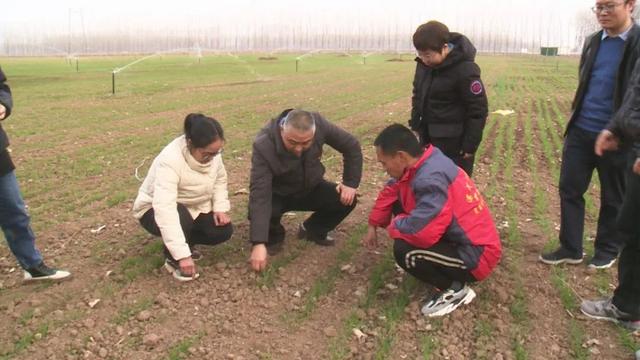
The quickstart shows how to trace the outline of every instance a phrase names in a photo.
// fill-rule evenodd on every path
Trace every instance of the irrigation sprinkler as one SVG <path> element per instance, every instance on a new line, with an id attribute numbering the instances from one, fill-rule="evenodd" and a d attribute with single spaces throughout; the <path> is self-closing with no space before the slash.
<path id="1" fill-rule="evenodd" d="M 70 54 L 66 56 L 65 60 L 66 62 L 69 66 L 73 66 L 74 60 L 75 62 L 75 66 L 76 72 L 79 72 L 79 57 L 75 55 Z"/>
<path id="2" fill-rule="evenodd" d="M 362 64 L 365 65 L 366 65 L 366 58 L 370 56 L 375 54 L 375 52 L 366 52 L 362 54 Z"/>
<path id="3" fill-rule="evenodd" d="M 195 50 L 195 55 L 197 58 L 199 66 L 201 64 L 201 60 L 203 56 L 202 54 L 202 50 L 199 45 L 195 45 L 193 49 Z"/>
<path id="4" fill-rule="evenodd" d="M 135 60 L 121 67 L 115 68 L 112 71 L 112 94 L 116 94 L 116 74 L 123 71 L 129 67 L 153 57 L 158 57 L 162 60 L 163 54 L 168 54 L 178 52 L 191 51 L 195 50 L 199 65 L 203 57 L 202 52 L 203 48 L 197 46 L 192 48 L 184 48 L 176 49 L 168 51 L 158 52 L 151 54 Z M 258 79 L 263 80 L 264 77 L 256 71 L 256 69 L 245 60 L 234 54 L 227 52 L 227 55 L 233 58 L 247 68 L 250 73 L 258 78 Z M 216 50 L 214 49 L 204 48 L 207 50 Z"/>
<path id="5" fill-rule="evenodd" d="M 312 56 L 315 53 L 319 52 L 319 50 L 312 50 L 314 51 L 310 51 L 300 56 L 296 57 L 296 73 L 298 72 L 299 68 L 299 62 L 308 56 Z"/>
<path id="6" fill-rule="evenodd" d="M 158 56 L 162 55 L 159 53 L 155 53 L 150 55 L 149 55 L 136 60 L 122 67 L 113 69 L 112 72 L 112 94 L 115 94 L 115 78 L 116 73 L 118 73 L 133 65 L 143 61 L 152 57 Z"/>
<path id="7" fill-rule="evenodd" d="M 115 79 L 116 71 L 117 69 L 112 71 L 112 94 L 115 95 Z"/>

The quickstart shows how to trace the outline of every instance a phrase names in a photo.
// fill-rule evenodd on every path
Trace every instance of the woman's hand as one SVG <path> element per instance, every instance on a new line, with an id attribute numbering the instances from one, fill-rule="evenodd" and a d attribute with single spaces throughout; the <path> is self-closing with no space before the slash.
<path id="1" fill-rule="evenodd" d="M 194 262 L 193 260 L 190 256 L 179 260 L 179 264 L 181 273 L 184 275 L 194 277 L 196 274 L 196 267 Z"/>
<path id="2" fill-rule="evenodd" d="M 218 226 L 224 226 L 230 223 L 231 219 L 230 218 L 226 213 L 222 212 L 214 212 L 213 216 L 215 225 Z"/>

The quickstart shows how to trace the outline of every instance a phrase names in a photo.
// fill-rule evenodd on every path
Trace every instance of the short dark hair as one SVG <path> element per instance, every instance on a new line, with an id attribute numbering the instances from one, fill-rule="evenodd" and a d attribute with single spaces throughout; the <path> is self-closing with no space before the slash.
<path id="1" fill-rule="evenodd" d="M 425 51 L 430 50 L 440 52 L 445 45 L 449 42 L 450 34 L 448 27 L 442 23 L 435 21 L 430 21 L 421 25 L 417 28 L 413 36 L 413 43 L 415 48 L 419 51 Z"/>
<path id="2" fill-rule="evenodd" d="M 224 140 L 224 133 L 221 124 L 215 119 L 199 113 L 192 113 L 187 115 L 184 121 L 184 134 L 187 140 L 189 140 L 194 148 L 203 148 L 218 140 Z"/>
<path id="3" fill-rule="evenodd" d="M 417 157 L 421 156 L 424 150 L 422 146 L 419 143 L 414 133 L 406 127 L 400 124 L 394 124 L 387 127 L 379 133 L 374 142 L 374 146 L 378 147 L 384 155 L 393 155 L 399 151 L 404 151 L 413 157 Z"/>

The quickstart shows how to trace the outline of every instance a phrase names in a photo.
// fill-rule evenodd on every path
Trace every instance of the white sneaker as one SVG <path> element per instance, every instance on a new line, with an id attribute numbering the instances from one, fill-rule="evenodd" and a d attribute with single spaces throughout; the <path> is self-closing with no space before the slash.
<path id="1" fill-rule="evenodd" d="M 445 315 L 455 310 L 461 305 L 470 303 L 476 296 L 475 292 L 469 287 L 466 285 L 458 291 L 448 289 L 442 292 L 436 294 L 422 306 L 421 310 L 422 314 L 428 317 L 436 317 Z"/>
<path id="2" fill-rule="evenodd" d="M 178 263 L 170 259 L 165 259 L 164 267 L 173 277 L 179 281 L 184 282 L 195 280 L 199 277 L 199 273 L 195 273 L 193 276 L 185 275 L 181 272 L 180 268 Z"/>
<path id="3" fill-rule="evenodd" d="M 60 281 L 70 277 L 71 273 L 67 271 L 55 269 L 49 267 L 43 263 L 39 265 L 31 268 L 24 271 L 24 281 L 27 282 L 42 280 L 47 280 Z"/>

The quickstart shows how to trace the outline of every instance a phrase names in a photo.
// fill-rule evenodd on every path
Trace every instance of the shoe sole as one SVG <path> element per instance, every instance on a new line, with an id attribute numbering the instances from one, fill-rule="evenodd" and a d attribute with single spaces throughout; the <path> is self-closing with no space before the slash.
<path id="1" fill-rule="evenodd" d="M 583 262 L 583 259 L 572 259 L 568 258 L 556 260 L 549 260 L 545 259 L 541 256 L 538 257 L 539 261 L 546 264 L 551 265 L 557 265 L 565 263 L 573 265 L 575 265 L 579 264 Z"/>
<path id="2" fill-rule="evenodd" d="M 604 320 L 609 321 L 625 328 L 633 331 L 640 330 L 640 324 L 639 326 L 635 326 L 628 323 L 629 322 L 619 320 L 615 318 L 602 316 L 593 315 L 586 312 L 581 308 L 582 309 L 580 309 L 583 314 L 589 318 L 599 320 Z"/>
<path id="3" fill-rule="evenodd" d="M 199 273 L 194 273 L 196 274 L 192 277 L 187 277 L 179 275 L 177 269 L 176 269 L 168 263 L 165 262 L 164 267 L 173 277 L 179 281 L 184 282 L 186 282 L 194 280 L 198 278 L 199 278 Z"/>
<path id="4" fill-rule="evenodd" d="M 330 247 L 335 246 L 335 240 L 329 241 L 325 241 L 321 242 L 310 240 L 306 240 L 312 242 L 320 246 L 326 247 Z"/>
<path id="5" fill-rule="evenodd" d="M 616 261 L 615 259 L 611 261 L 611 262 L 604 265 L 599 265 L 589 264 L 588 267 L 594 269 L 607 269 L 612 267 Z"/>
<path id="6" fill-rule="evenodd" d="M 328 247 L 335 246 L 335 239 L 332 238 L 328 236 L 326 237 L 333 239 L 331 240 L 317 241 L 308 238 L 306 230 L 302 230 L 299 228 L 297 235 L 297 239 L 312 242 L 320 246 Z"/>
<path id="7" fill-rule="evenodd" d="M 60 282 L 64 281 L 69 280 L 73 277 L 71 273 L 63 277 L 59 277 L 57 278 L 49 276 L 41 277 L 34 277 L 30 276 L 27 278 L 28 277 L 23 277 L 23 282 L 26 283 L 30 283 L 44 281 Z"/>
<path id="8" fill-rule="evenodd" d="M 446 315 L 452 312 L 462 305 L 466 305 L 472 302 L 476 295 L 475 291 L 473 289 L 469 289 L 469 290 L 463 299 L 459 302 L 455 304 L 452 304 L 434 313 L 426 315 L 428 317 L 438 317 Z"/>

